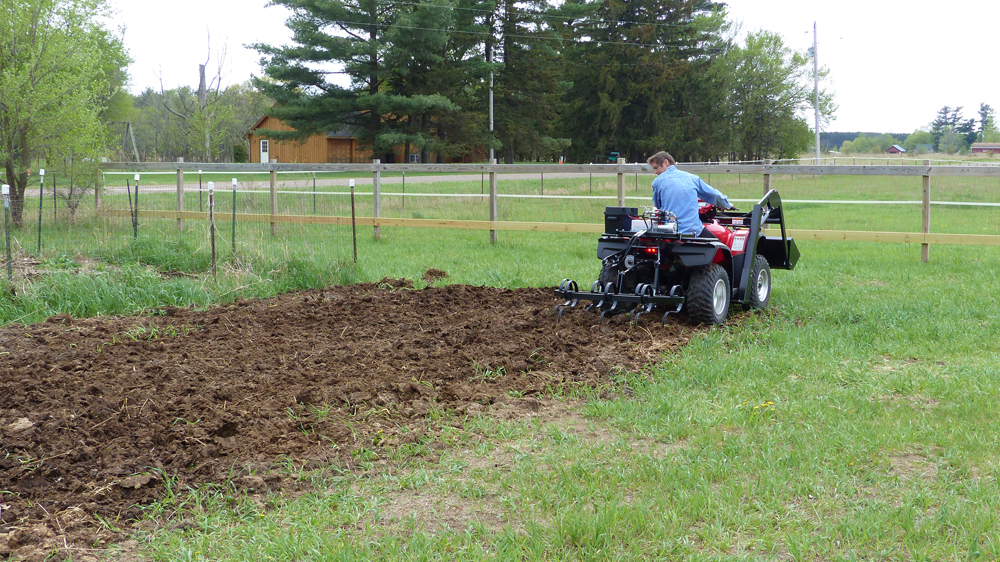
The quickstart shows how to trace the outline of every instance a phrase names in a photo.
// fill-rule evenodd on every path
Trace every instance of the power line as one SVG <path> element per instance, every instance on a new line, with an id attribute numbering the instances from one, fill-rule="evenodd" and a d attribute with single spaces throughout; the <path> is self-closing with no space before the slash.
<path id="1" fill-rule="evenodd" d="M 589 44 L 597 44 L 646 47 L 685 46 L 689 44 L 680 42 L 644 43 L 623 42 L 602 40 L 582 41 L 575 41 L 559 37 L 547 37 L 543 35 L 527 35 L 504 33 L 504 37 L 557 41 L 572 44 L 584 45 Z M 441 28 L 429 28 L 414 26 L 407 26 L 396 24 L 384 24 L 368 22 L 356 22 L 340 20 L 328 22 L 332 24 L 341 24 L 349 26 L 405 29 L 480 36 L 493 36 L 493 34 L 485 31 L 469 31 Z M 722 48 L 712 48 L 718 50 Z"/>
<path id="2" fill-rule="evenodd" d="M 692 27 L 695 25 L 691 22 L 678 24 L 672 23 L 665 23 L 640 21 L 620 20 L 605 20 L 601 19 L 594 23 L 626 24 L 641 25 L 650 25 L 660 27 Z M 397 5 L 409 5 L 424 8 L 437 8 L 475 12 L 485 14 L 491 14 L 496 12 L 490 10 L 452 6 L 446 6 L 415 2 L 393 2 Z M 538 12 L 531 12 L 521 11 L 514 9 L 512 12 L 535 17 L 545 20 L 577 21 L 578 20 L 590 22 L 585 18 L 578 18 L 565 16 L 551 15 Z"/>

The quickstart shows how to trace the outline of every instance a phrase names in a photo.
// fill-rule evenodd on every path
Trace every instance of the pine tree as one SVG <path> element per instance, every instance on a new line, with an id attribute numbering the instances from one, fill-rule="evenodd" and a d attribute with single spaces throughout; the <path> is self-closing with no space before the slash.
<path id="1" fill-rule="evenodd" d="M 705 0 L 638 0 L 627 2 L 608 0 L 573 0 L 563 5 L 564 12 L 575 18 L 566 25 L 566 39 L 572 43 L 566 50 L 567 73 L 572 83 L 567 96 L 568 109 L 563 125 L 572 136 L 572 156 L 578 161 L 616 151 L 634 162 L 657 150 L 668 149 L 679 159 L 709 155 L 721 149 L 714 136 L 715 125 L 722 117 L 717 111 L 722 93 L 712 86 L 711 65 L 713 57 L 721 53 L 720 31 L 724 23 L 722 5 Z"/>
<path id="2" fill-rule="evenodd" d="M 392 131 L 387 124 L 379 94 L 391 71 L 385 60 L 389 47 L 385 37 L 397 17 L 397 6 L 390 0 L 274 0 L 274 4 L 286 7 L 293 12 L 286 24 L 293 33 L 293 45 L 281 47 L 259 44 L 253 46 L 263 55 L 262 62 L 267 77 L 255 80 L 256 86 L 277 102 L 270 114 L 293 128 L 291 132 L 267 131 L 268 136 L 275 139 L 305 138 L 313 134 L 349 126 L 356 131 L 361 142 L 371 142 L 376 155 L 389 154 L 392 148 L 392 140 L 384 133 Z M 328 79 L 328 74 L 338 65 L 343 65 L 343 71 L 350 79 L 350 86 L 343 87 Z"/>

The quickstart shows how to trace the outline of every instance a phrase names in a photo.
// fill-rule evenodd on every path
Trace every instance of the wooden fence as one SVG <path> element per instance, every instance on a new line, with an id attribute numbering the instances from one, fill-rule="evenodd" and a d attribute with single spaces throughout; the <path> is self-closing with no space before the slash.
<path id="1" fill-rule="evenodd" d="M 178 228 L 183 228 L 185 219 L 207 220 L 208 214 L 184 210 L 184 172 L 269 173 L 271 214 L 241 214 L 236 216 L 237 221 L 270 223 L 273 234 L 278 223 L 319 224 L 350 224 L 351 217 L 329 217 L 282 215 L 277 214 L 277 173 L 282 172 L 353 172 L 372 176 L 373 216 L 356 218 L 358 225 L 373 226 L 377 237 L 381 226 L 490 230 L 491 242 L 495 242 L 498 231 L 505 230 L 600 233 L 604 225 L 584 223 L 540 223 L 497 221 L 497 176 L 503 174 L 576 174 L 615 175 L 617 179 L 617 203 L 625 207 L 625 175 L 653 173 L 648 164 L 626 163 L 592 165 L 552 164 L 383 164 L 376 161 L 371 164 L 279 164 L 149 163 L 102 163 L 102 171 L 115 173 L 176 172 L 177 206 L 176 211 L 140 211 L 141 216 L 176 219 Z M 922 245 L 922 261 L 928 261 L 930 244 L 974 245 L 1000 246 L 1000 235 L 934 234 L 930 233 L 931 178 L 949 176 L 1000 178 L 1000 166 L 961 165 L 933 166 L 926 160 L 919 165 L 878 166 L 832 165 L 827 166 L 758 164 L 679 164 L 678 168 L 697 174 L 736 174 L 761 176 L 762 195 L 770 189 L 772 175 L 901 176 L 922 179 L 922 233 L 815 230 L 789 229 L 790 234 L 801 239 L 833 241 L 852 241 L 918 243 Z M 381 174 L 387 172 L 454 173 L 479 174 L 489 177 L 489 221 L 387 218 L 381 217 Z M 105 211 L 111 215 L 125 215 L 125 211 Z M 94 204 L 101 210 L 99 191 Z"/>

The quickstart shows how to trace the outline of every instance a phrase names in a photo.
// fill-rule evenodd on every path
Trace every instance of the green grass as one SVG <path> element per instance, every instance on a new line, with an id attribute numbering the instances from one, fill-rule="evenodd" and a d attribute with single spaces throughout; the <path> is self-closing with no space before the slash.
<path id="1" fill-rule="evenodd" d="M 993 422 L 1000 415 L 999 302 L 993 290 L 1000 256 L 995 249 L 937 248 L 932 264 L 921 264 L 916 246 L 815 243 L 802 243 L 803 260 L 794 272 L 777 272 L 773 311 L 715 328 L 644 374 L 624 373 L 618 382 L 633 389 L 632 398 L 587 397 L 581 415 L 558 417 L 556 422 L 445 419 L 440 443 L 418 443 L 417 447 L 442 449 L 439 461 L 378 450 L 396 463 L 357 474 L 316 472 L 317 491 L 294 499 L 271 497 L 256 507 L 215 488 L 156 506 L 165 524 L 182 519 L 185 530 L 157 530 L 143 539 L 153 559 L 479 560 L 484 559 L 570 560 L 855 560 L 988 560 L 1000 557 L 1000 487 L 997 482 L 1000 441 Z"/>
<path id="2" fill-rule="evenodd" d="M 608 399 L 586 394 L 568 399 L 565 414 L 552 423 L 436 417 L 442 436 L 399 449 L 358 452 L 365 471 L 301 473 L 316 490 L 294 498 L 238 496 L 227 483 L 197 491 L 168 488 L 163 501 L 147 509 L 154 526 L 140 538 L 145 554 L 156 560 L 509 560 L 991 560 L 1000 558 L 1000 437 L 994 424 L 1000 413 L 1000 303 L 995 284 L 1000 271 L 1000 248 L 932 246 L 930 263 L 921 263 L 919 245 L 799 241 L 803 256 L 794 272 L 776 271 L 772 310 L 717 326 L 645 373 L 620 373 L 614 382 L 631 390 Z M 492 246 L 486 232 L 384 228 L 382 240 L 373 239 L 370 228 L 359 229 L 358 263 L 353 265 L 350 228 L 282 225 L 273 239 L 264 226 L 239 223 L 236 261 L 228 248 L 229 223 L 222 223 L 221 271 L 217 281 L 206 273 L 207 228 L 191 220 L 180 235 L 170 221 L 143 221 L 138 241 L 124 222 L 87 219 L 47 230 L 39 277 L 0 298 L 0 319 L 24 322 L 67 310 L 75 315 L 132 313 L 167 304 L 209 304 L 243 296 L 264 296 L 295 288 L 397 277 L 416 279 L 429 267 L 446 270 L 450 277 L 438 282 L 543 287 L 570 276 L 584 283 L 597 273 L 593 235 L 503 232 Z M 920 208 L 788 204 L 792 228 L 910 228 Z M 905 199 L 919 196 L 919 186 L 777 178 L 784 198 Z M 581 203 L 506 199 L 508 220 L 601 221 Z M 988 209 L 934 209 L 932 231 L 996 233 L 997 219 Z M 413 210 L 387 204 L 389 212 L 475 218 L 481 209 L 432 200 Z M 996 189 L 934 178 L 942 197 L 990 201 Z M 712 182 L 737 198 L 751 196 L 760 185 L 730 185 Z M 32 231 L 16 231 L 18 244 L 31 250 Z M 588 180 L 575 181 L 566 192 L 586 193 Z M 524 194 L 541 186 L 527 183 L 508 187 Z M 546 180 L 546 193 L 562 188 Z"/>

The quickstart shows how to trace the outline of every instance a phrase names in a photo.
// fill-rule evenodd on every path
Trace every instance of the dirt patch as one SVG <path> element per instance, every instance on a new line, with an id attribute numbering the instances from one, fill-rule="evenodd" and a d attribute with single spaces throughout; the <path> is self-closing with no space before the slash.
<path id="1" fill-rule="evenodd" d="M 426 283 L 431 284 L 440 279 L 448 277 L 448 273 L 438 269 L 433 268 L 426 270 L 422 277 L 422 278 Z"/>
<path id="2" fill-rule="evenodd" d="M 63 547 L 92 548 L 124 537 L 141 508 L 162 494 L 164 478 L 176 479 L 177 487 L 230 481 L 250 492 L 287 487 L 290 481 L 278 467 L 289 459 L 298 467 L 353 466 L 359 452 L 431 439 L 434 430 L 427 417 L 434 412 L 463 415 L 529 413 L 547 391 L 577 386 L 605 387 L 618 369 L 641 370 L 650 360 L 687 342 L 695 327 L 648 319 L 637 329 L 596 326 L 595 316 L 568 315 L 558 324 L 551 312 L 557 302 L 552 289 L 511 290 L 454 285 L 413 291 L 407 279 L 287 294 L 268 300 L 246 300 L 205 310 L 167 308 L 145 317 L 76 319 L 64 314 L 35 325 L 0 328 L 0 488 L 0 557 L 13 554 L 30 559 Z M 114 522 L 118 532 L 99 524 L 98 518 Z"/>

